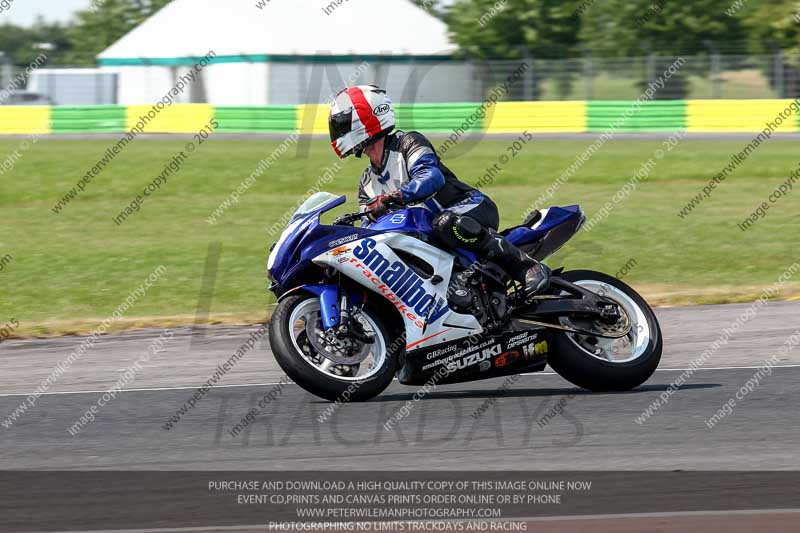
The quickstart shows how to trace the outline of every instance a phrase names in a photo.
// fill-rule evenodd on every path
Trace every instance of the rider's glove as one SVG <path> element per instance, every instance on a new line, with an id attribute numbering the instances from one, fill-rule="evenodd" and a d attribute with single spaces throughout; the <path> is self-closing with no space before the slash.
<path id="1" fill-rule="evenodd" d="M 402 192 L 400 190 L 396 190 L 386 195 L 384 195 L 384 199 L 382 201 L 386 204 L 390 206 L 401 206 L 405 205 L 405 201 L 404 201 Z"/>
<path id="2" fill-rule="evenodd" d="M 366 209 L 369 213 L 368 218 L 373 222 L 389 212 L 392 207 L 404 205 L 404 202 L 401 191 L 397 190 L 385 195 L 380 195 L 367 205 Z"/>

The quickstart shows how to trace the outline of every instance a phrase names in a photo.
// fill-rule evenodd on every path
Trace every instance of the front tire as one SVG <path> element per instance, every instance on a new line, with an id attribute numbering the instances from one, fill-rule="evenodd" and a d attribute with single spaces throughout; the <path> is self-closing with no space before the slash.
<path id="1" fill-rule="evenodd" d="M 360 321 L 367 331 L 374 336 L 373 344 L 363 344 L 351 363 L 341 356 L 334 362 L 322 355 L 318 349 L 321 341 L 312 342 L 309 338 L 309 333 L 317 338 L 321 332 L 319 321 L 319 302 L 316 296 L 304 293 L 287 297 L 279 303 L 274 312 L 270 323 L 269 338 L 274 357 L 280 366 L 292 380 L 308 392 L 328 400 L 344 402 L 368 400 L 378 395 L 390 385 L 397 369 L 399 356 L 405 346 L 403 340 L 390 337 L 390 329 L 380 317 L 376 310 L 368 305 L 361 311 Z"/>
<path id="2" fill-rule="evenodd" d="M 555 350 L 547 362 L 560 375 L 577 386 L 594 391 L 621 391 L 633 389 L 648 380 L 656 369 L 660 361 L 663 345 L 661 330 L 655 314 L 645 300 L 629 286 L 618 279 L 602 273 L 588 270 L 576 270 L 563 273 L 560 277 L 615 301 L 631 320 L 631 331 L 623 340 L 628 344 L 614 345 L 617 341 L 564 332 L 555 335 Z M 562 319 L 562 325 L 569 325 L 569 319 Z"/>

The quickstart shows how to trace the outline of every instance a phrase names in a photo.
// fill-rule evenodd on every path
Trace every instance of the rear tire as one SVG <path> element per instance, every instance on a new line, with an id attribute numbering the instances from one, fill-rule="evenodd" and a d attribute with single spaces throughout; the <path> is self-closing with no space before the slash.
<path id="1" fill-rule="evenodd" d="M 606 360 L 597 354 L 591 355 L 581 342 L 587 337 L 564 332 L 554 335 L 555 349 L 547 362 L 560 375 L 577 386 L 594 391 L 623 391 L 633 389 L 648 380 L 656 369 L 660 361 L 663 346 L 661 330 L 655 314 L 645 300 L 629 286 L 616 278 L 602 273 L 588 270 L 576 270 L 563 273 L 560 277 L 570 282 L 585 286 L 591 290 L 600 285 L 605 296 L 622 304 L 620 307 L 638 309 L 638 324 L 636 318 L 632 317 L 632 327 L 639 336 L 636 340 L 637 346 L 632 345 L 631 354 L 623 354 L 619 361 Z"/>
<path id="2" fill-rule="evenodd" d="M 270 323 L 269 338 L 274 357 L 280 366 L 293 381 L 309 392 L 327 400 L 344 402 L 368 400 L 378 395 L 390 385 L 397 369 L 399 356 L 405 348 L 403 341 L 390 337 L 390 330 L 375 309 L 366 304 L 362 312 L 373 325 L 375 337 L 374 346 L 384 346 L 385 355 L 379 360 L 379 368 L 373 369 L 365 379 L 329 374 L 313 362 L 309 356 L 298 349 L 298 339 L 295 335 L 295 326 L 293 316 L 300 306 L 313 310 L 313 305 L 317 300 L 316 296 L 304 293 L 286 298 L 279 303 L 274 312 Z"/>

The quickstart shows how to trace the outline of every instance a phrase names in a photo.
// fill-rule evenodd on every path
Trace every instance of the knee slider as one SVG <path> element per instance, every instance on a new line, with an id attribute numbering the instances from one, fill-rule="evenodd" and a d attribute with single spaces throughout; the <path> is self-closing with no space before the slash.
<path id="1" fill-rule="evenodd" d="M 433 227 L 437 238 L 451 248 L 455 248 L 459 247 L 468 249 L 480 247 L 481 243 L 487 238 L 488 232 L 484 227 L 473 218 L 466 216 L 461 216 L 451 212 L 445 211 L 436 217 L 433 222 Z"/>
<path id="2" fill-rule="evenodd" d="M 451 228 L 455 222 L 456 215 L 446 210 L 434 218 L 432 224 L 436 237 L 449 248 L 455 248 L 459 246 L 457 239 L 456 240 L 451 229 Z"/>
<path id="3" fill-rule="evenodd" d="M 480 225 L 477 221 L 470 217 L 460 216 L 456 215 L 452 225 L 452 229 L 454 236 L 462 246 L 475 246 L 485 237 L 486 231 L 484 227 Z"/>

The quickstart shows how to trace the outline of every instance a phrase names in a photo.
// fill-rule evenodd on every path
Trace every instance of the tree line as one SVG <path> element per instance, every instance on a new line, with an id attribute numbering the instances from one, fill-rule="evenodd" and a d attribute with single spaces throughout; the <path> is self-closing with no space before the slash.
<path id="1" fill-rule="evenodd" d="M 115 42 L 171 1 L 169 0 L 95 0 L 90 8 L 77 13 L 74 21 L 67 24 L 49 23 L 39 17 L 31 27 L 23 27 L 10 24 L 0 25 L 0 52 L 4 52 L 10 63 L 19 67 L 25 67 L 35 60 L 43 51 L 47 55 L 47 66 L 65 66 L 92 67 L 96 65 L 96 56 L 103 50 Z"/>
<path id="2" fill-rule="evenodd" d="M 800 0 L 694 0 L 687 2 L 680 0 L 456 0 L 452 2 L 416 0 L 419 5 L 443 19 L 462 54 L 482 58 L 520 58 L 526 55 L 544 59 L 578 57 L 590 53 L 600 56 L 637 56 L 649 51 L 667 55 L 703 53 L 713 49 L 731 53 L 768 53 L 778 48 L 789 54 L 800 52 Z M 167 4 L 171 0 L 101 0 L 93 3 L 94 7 L 77 13 L 75 20 L 69 24 L 47 23 L 40 19 L 29 29 L 9 24 L 0 26 L 0 51 L 5 51 L 16 65 L 26 65 L 39 54 L 43 45 L 50 45 L 50 64 L 78 66 L 93 66 L 99 53 Z"/>

